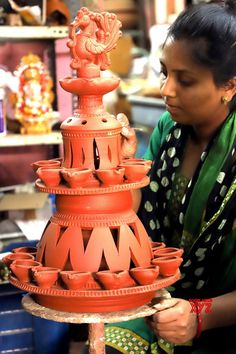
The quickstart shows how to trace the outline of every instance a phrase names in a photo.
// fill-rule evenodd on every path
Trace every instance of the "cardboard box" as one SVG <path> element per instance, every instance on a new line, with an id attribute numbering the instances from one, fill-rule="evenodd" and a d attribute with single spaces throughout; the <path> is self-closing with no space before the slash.
<path id="1" fill-rule="evenodd" d="M 48 198 L 48 194 L 46 193 L 36 192 L 32 193 L 20 192 L 18 193 L 2 193 L 0 196 L 0 211 L 22 210 L 26 210 L 39 209 L 43 208 Z"/>

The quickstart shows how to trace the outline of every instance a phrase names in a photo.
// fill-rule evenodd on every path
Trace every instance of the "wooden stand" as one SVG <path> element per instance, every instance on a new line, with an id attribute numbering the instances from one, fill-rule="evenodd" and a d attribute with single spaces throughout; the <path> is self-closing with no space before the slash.
<path id="1" fill-rule="evenodd" d="M 144 305 L 138 308 L 124 311 L 108 313 L 78 313 L 66 312 L 58 311 L 44 307 L 35 302 L 31 296 L 28 294 L 23 297 L 22 304 L 25 310 L 30 313 L 34 315 L 45 319 L 52 320 L 57 322 L 61 322 L 78 324 L 87 323 L 89 326 L 89 354 L 105 354 L 105 349 L 104 326 L 105 323 L 112 323 L 131 320 L 134 319 L 149 316 L 155 313 L 156 309 L 150 305 Z M 169 293 L 163 289 L 157 292 L 157 298 L 169 297 Z"/>

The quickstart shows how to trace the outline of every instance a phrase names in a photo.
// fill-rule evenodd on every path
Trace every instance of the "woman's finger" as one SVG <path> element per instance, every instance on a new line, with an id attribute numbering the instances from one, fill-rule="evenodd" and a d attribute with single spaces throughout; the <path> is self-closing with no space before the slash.
<path id="1" fill-rule="evenodd" d="M 152 306 L 153 307 L 158 311 L 162 311 L 166 309 L 174 307 L 178 302 L 179 300 L 176 298 L 164 298 L 159 301 L 159 302 Z"/>
<path id="2" fill-rule="evenodd" d="M 122 127 L 121 133 L 124 137 L 129 139 L 135 137 L 136 139 L 136 135 L 134 129 L 130 127 L 129 122 L 129 121 L 126 115 L 122 113 L 119 113 L 117 116 L 117 120 L 118 120 Z"/>
<path id="3" fill-rule="evenodd" d="M 120 123 L 122 126 L 122 127 L 126 127 L 129 126 L 129 121 L 127 117 L 124 113 L 119 113 L 116 118 Z"/>
<path id="4" fill-rule="evenodd" d="M 134 157 L 137 149 L 137 139 L 134 128 L 130 128 L 129 121 L 126 115 L 122 113 L 119 113 L 116 118 L 120 123 L 122 127 L 121 132 L 122 137 L 121 146 L 121 152 L 122 158 L 130 158 Z"/>
<path id="5" fill-rule="evenodd" d="M 150 320 L 146 322 L 148 323 L 148 324 L 153 330 L 162 331 L 176 331 L 177 327 L 178 329 L 178 325 L 177 321 L 174 321 L 166 323 L 160 323 Z"/>

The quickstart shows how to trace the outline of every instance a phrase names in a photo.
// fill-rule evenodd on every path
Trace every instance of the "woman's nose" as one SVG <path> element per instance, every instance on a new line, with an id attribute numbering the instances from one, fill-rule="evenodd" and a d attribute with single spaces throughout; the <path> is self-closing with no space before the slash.
<path id="1" fill-rule="evenodd" d="M 160 87 L 160 91 L 162 96 L 165 97 L 175 97 L 176 95 L 176 91 L 175 82 L 173 78 L 169 77 L 168 77 L 161 83 Z"/>

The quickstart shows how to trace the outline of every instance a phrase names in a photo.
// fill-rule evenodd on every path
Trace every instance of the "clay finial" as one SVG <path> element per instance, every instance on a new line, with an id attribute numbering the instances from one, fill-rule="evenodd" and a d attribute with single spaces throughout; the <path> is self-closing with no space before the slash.
<path id="1" fill-rule="evenodd" d="M 92 66 L 97 75 L 100 71 L 108 68 L 111 62 L 106 54 L 115 47 L 119 38 L 122 34 L 120 30 L 121 26 L 121 22 L 118 20 L 116 15 L 108 12 L 97 13 L 89 11 L 86 7 L 82 7 L 77 13 L 75 19 L 70 26 L 69 40 L 67 45 L 70 49 L 72 58 L 71 67 L 77 70 L 78 76 L 82 76 L 86 77 L 86 74 L 91 77 L 90 71 Z"/>

